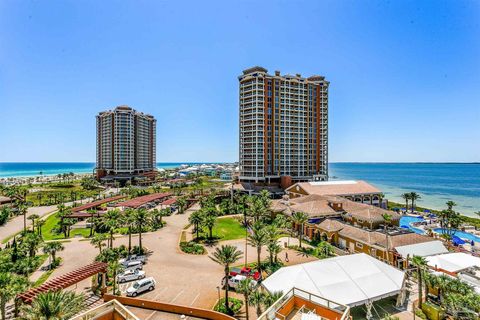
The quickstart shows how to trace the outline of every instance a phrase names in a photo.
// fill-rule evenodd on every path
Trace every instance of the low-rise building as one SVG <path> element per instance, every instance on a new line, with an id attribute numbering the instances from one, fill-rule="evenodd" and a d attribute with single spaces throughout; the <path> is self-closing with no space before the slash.
<path id="1" fill-rule="evenodd" d="M 285 191 L 290 198 L 294 198 L 309 195 L 332 196 L 339 196 L 355 202 L 357 202 L 379 206 L 382 202 L 383 194 L 380 190 L 364 181 L 347 180 L 345 181 L 322 181 L 300 182 L 293 185 L 285 190 Z"/>

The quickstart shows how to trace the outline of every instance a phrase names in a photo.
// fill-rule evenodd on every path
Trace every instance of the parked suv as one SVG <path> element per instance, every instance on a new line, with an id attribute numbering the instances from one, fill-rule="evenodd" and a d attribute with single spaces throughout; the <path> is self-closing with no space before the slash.
<path id="1" fill-rule="evenodd" d="M 117 279 L 119 283 L 124 283 L 130 281 L 137 280 L 145 278 L 145 271 L 130 269 L 127 270 L 121 274 L 118 275 Z"/>
<path id="2" fill-rule="evenodd" d="M 231 288 L 236 289 L 241 281 L 247 279 L 247 277 L 243 275 L 237 275 L 233 276 L 229 276 L 228 279 L 228 287 Z M 257 284 L 257 282 L 255 280 L 251 279 L 250 284 L 252 288 L 256 286 Z M 225 277 L 222 282 L 222 285 L 225 286 L 226 284 Z"/>
<path id="3" fill-rule="evenodd" d="M 143 264 L 141 261 L 137 260 L 135 261 L 125 261 L 122 263 L 123 267 L 127 270 L 142 270 L 143 268 Z"/>
<path id="4" fill-rule="evenodd" d="M 150 277 L 148 278 L 147 278 L 135 281 L 132 286 L 129 287 L 126 291 L 126 295 L 130 297 L 136 297 L 137 295 L 142 293 L 146 291 L 151 291 L 155 289 L 156 281 L 152 278 L 154 277 Z"/>

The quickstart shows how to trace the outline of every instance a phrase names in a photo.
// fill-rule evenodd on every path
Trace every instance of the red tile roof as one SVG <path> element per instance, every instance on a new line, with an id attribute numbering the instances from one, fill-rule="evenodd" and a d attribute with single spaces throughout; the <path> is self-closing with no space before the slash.
<path id="1" fill-rule="evenodd" d="M 175 198 L 172 198 L 168 199 L 162 202 L 161 205 L 171 205 L 176 203 L 177 199 Z"/>
<path id="2" fill-rule="evenodd" d="M 119 200 L 127 197 L 123 195 L 119 195 L 121 196 L 116 196 L 104 199 L 99 200 L 89 203 L 76 207 L 72 208 L 71 211 L 72 212 L 84 211 L 89 209 L 97 207 L 103 204 Z"/>
<path id="3" fill-rule="evenodd" d="M 168 193 L 156 193 L 138 197 L 122 202 L 116 204 L 117 207 L 124 207 L 137 208 L 147 203 L 162 199 L 171 196 L 171 193 L 166 192 Z"/>

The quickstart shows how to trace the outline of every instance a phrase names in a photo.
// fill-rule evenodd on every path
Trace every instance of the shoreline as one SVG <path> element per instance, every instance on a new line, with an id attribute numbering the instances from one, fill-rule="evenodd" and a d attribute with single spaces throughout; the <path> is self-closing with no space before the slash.
<path id="1" fill-rule="evenodd" d="M 466 218 L 465 222 L 472 223 L 479 226 L 480 228 L 480 217 L 471 216 L 457 211 L 463 218 Z M 405 207 L 405 203 L 403 204 L 393 201 L 388 200 L 388 208 L 390 209 L 394 207 L 402 208 Z M 429 208 L 420 206 L 416 206 L 415 210 L 422 211 L 426 209 L 426 210 L 430 210 L 430 214 L 431 213 L 437 214 L 443 210 L 433 209 Z M 406 214 L 411 215 L 410 207 Z M 442 209 L 445 210 L 446 208 Z"/>

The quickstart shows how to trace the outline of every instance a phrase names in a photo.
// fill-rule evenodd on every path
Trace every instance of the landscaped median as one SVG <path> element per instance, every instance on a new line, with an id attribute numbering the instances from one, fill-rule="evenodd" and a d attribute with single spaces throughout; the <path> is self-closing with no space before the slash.
<path id="1" fill-rule="evenodd" d="M 211 242 L 240 239 L 245 237 L 245 229 L 239 221 L 234 217 L 228 216 L 230 217 L 218 217 L 213 228 L 212 238 L 207 238 L 208 232 L 206 227 L 202 226 L 198 238 L 196 237 L 189 241 L 188 238 L 188 233 L 191 227 L 190 223 L 183 229 L 180 237 L 179 246 L 182 252 L 189 254 L 201 255 L 207 253 L 203 245 L 204 243 Z"/>

